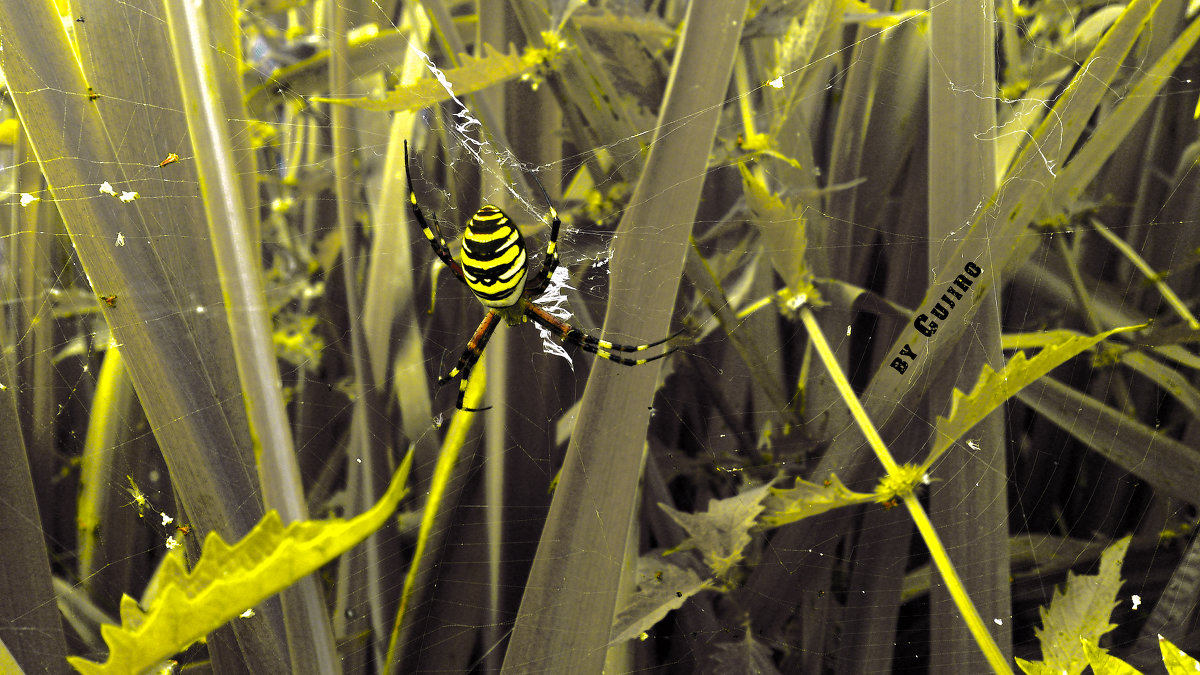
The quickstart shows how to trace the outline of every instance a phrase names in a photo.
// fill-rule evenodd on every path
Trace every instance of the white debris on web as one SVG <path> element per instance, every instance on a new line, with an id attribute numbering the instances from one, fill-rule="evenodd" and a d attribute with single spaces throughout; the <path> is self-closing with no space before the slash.
<path id="1" fill-rule="evenodd" d="M 129 203 L 140 198 L 140 194 L 135 191 L 122 191 L 119 195 L 110 182 L 104 181 L 99 188 L 99 193 L 116 197 L 124 203 Z"/>
<path id="2" fill-rule="evenodd" d="M 597 258 L 591 265 L 592 268 L 601 268 L 607 266 L 612 257 L 613 253 L 611 249 L 608 249 Z"/>
<path id="3" fill-rule="evenodd" d="M 40 201 L 40 198 L 33 195 L 29 193 L 21 193 L 20 202 L 21 206 L 24 207 L 28 206 L 30 204 Z"/>
<path id="4" fill-rule="evenodd" d="M 569 277 L 567 269 L 561 266 L 556 268 L 546 289 L 540 297 L 535 299 L 535 303 L 553 316 L 565 322 L 570 319 L 571 313 L 564 307 L 567 299 L 564 293 L 566 289 L 573 289 L 567 282 Z M 573 362 L 566 350 L 563 346 L 548 329 L 539 324 L 535 324 L 542 337 L 544 350 L 549 354 L 559 356 L 566 360 L 573 370 Z"/>
<path id="5" fill-rule="evenodd" d="M 481 138 L 476 138 L 476 134 L 472 134 L 471 130 L 476 127 L 483 129 L 483 123 L 471 113 L 466 104 L 455 94 L 453 85 L 446 77 L 442 70 L 438 68 L 428 54 L 410 45 L 411 49 L 421 56 L 427 68 L 459 108 L 452 116 L 455 120 L 454 129 L 463 149 L 472 157 L 478 166 L 483 167 L 483 150 L 488 144 L 486 135 L 480 134 Z M 528 206 L 527 201 L 509 186 L 509 191 L 515 199 Z M 499 160 L 503 161 L 504 157 L 494 152 Z"/>
<path id="6" fill-rule="evenodd" d="M 411 46 L 425 61 L 426 68 L 430 71 L 452 99 L 458 104 L 460 109 L 454 113 L 454 117 L 460 120 L 455 126 L 463 145 L 478 163 L 482 164 L 482 158 L 478 150 L 486 141 L 473 139 L 469 131 L 473 127 L 482 127 L 482 123 L 470 113 L 467 107 L 455 94 L 452 83 L 448 81 L 444 74 L 427 54 Z"/>

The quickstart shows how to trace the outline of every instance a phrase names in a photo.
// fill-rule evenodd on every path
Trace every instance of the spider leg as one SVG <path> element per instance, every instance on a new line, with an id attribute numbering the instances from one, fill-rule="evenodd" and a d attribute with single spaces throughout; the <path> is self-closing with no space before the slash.
<path id="1" fill-rule="evenodd" d="M 440 226 L 434 216 L 432 226 L 428 223 L 422 210 L 417 200 L 411 174 L 407 141 L 404 144 L 405 158 L 405 169 L 409 192 L 409 200 L 414 216 L 424 235 L 432 247 L 435 253 L 459 280 L 466 283 L 462 269 L 459 263 L 455 261 L 444 238 L 441 234 Z"/>
<path id="2" fill-rule="evenodd" d="M 540 295 L 548 285 L 559 262 L 557 250 L 557 243 L 561 222 L 555 209 L 540 181 L 535 174 L 534 179 L 546 202 L 549 210 L 549 215 L 552 220 L 550 224 L 550 235 L 544 260 L 541 268 L 537 275 L 532 279 L 529 288 L 529 294 L 533 297 Z"/>
<path id="3" fill-rule="evenodd" d="M 539 306 L 528 301 L 525 314 L 533 321 L 556 333 L 561 340 L 577 345 L 584 350 L 604 359 L 628 366 L 640 365 L 660 359 L 674 352 L 677 348 L 670 348 L 654 356 L 642 359 L 633 359 L 615 355 L 611 352 L 640 352 L 665 343 L 681 334 L 682 330 L 664 339 L 640 345 L 632 345 L 620 344 L 598 339 L 583 332 L 558 319 Z"/>
<path id="4" fill-rule="evenodd" d="M 447 374 L 439 377 L 439 385 L 445 384 L 461 374 L 456 408 L 461 410 L 474 411 L 488 410 L 491 406 L 480 408 L 464 408 L 464 400 L 469 378 L 474 367 L 481 356 L 493 332 L 499 324 L 496 311 L 488 311 L 467 345 L 456 366 Z"/>

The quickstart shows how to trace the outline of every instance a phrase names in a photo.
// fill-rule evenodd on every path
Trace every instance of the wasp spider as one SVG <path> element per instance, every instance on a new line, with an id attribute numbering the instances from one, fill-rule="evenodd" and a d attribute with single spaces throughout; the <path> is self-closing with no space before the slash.
<path id="1" fill-rule="evenodd" d="M 466 284 L 488 311 L 468 343 L 456 366 L 438 381 L 443 384 L 461 375 L 456 407 L 462 410 L 469 376 L 501 318 L 511 326 L 531 321 L 547 328 L 561 340 L 575 345 L 604 359 L 627 366 L 637 366 L 659 359 L 673 352 L 673 348 L 651 357 L 635 359 L 618 356 L 612 352 L 636 353 L 666 343 L 680 333 L 651 343 L 638 345 L 617 344 L 592 337 L 558 319 L 533 301 L 545 291 L 559 262 L 557 244 L 560 222 L 556 211 L 539 183 L 549 208 L 550 234 L 543 263 L 535 278 L 529 276 L 529 262 L 523 237 L 519 230 L 499 208 L 489 204 L 483 206 L 468 220 L 463 238 L 461 262 L 453 258 L 435 216 L 431 227 L 418 203 L 413 185 L 407 143 L 405 143 L 405 167 L 411 207 L 417 223 L 436 254 L 459 280 Z"/>

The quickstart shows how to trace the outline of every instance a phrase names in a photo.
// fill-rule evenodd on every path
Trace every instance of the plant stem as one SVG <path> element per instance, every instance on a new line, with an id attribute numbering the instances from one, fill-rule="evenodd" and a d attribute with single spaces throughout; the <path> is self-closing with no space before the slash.
<path id="1" fill-rule="evenodd" d="M 948 555 L 914 491 L 909 491 L 901 496 L 928 548 L 933 560 L 947 587 L 951 596 L 988 661 L 996 673 L 1011 674 L 1012 670 L 967 594 Z M 868 442 L 889 474 L 898 475 L 901 469 L 887 448 L 838 364 L 810 308 L 806 306 L 801 308 L 800 315 L 814 347 L 827 368 L 834 383 Z"/>

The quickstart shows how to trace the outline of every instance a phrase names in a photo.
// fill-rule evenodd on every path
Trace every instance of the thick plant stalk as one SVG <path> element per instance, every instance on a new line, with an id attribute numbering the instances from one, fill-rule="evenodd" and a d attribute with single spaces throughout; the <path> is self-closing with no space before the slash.
<path id="1" fill-rule="evenodd" d="M 617 600 L 626 541 L 634 512 L 646 430 L 658 367 L 626 369 L 598 360 L 593 366 L 546 527 L 528 581 L 502 672 L 598 672 L 602 670 Z M 621 336 L 667 334 L 693 219 L 696 212 L 721 106 L 737 52 L 747 3 L 741 2 L 694 2 L 689 6 L 683 40 L 678 50 L 645 170 L 618 229 L 606 331 Z"/>
<path id="2" fill-rule="evenodd" d="M 1 68 L 40 167 L 93 292 L 112 299 L 98 303 L 115 340 L 121 344 L 138 396 L 198 539 L 213 530 L 233 539 L 245 533 L 262 517 L 249 430 L 236 371 L 230 358 L 232 338 L 226 321 L 213 319 L 213 310 L 223 306 L 220 286 L 203 281 L 218 277 L 212 251 L 194 244 L 209 237 L 202 201 L 191 197 L 196 178 L 192 161 L 170 165 L 173 181 L 144 171 L 172 152 L 188 151 L 176 144 L 190 142 L 171 58 L 160 3 L 138 2 L 89 4 L 88 25 L 106 26 L 106 30 L 77 32 L 71 41 L 52 2 L 0 3 Z M 262 606 L 258 621 L 236 623 L 209 640 L 214 658 L 239 649 L 252 670 L 276 672 L 285 667 L 283 621 L 276 603 Z M 136 42 L 144 52 L 160 58 L 130 59 L 127 46 Z M 106 183 L 131 196 L 128 202 L 98 191 Z M 153 129 L 153 134 L 114 133 L 117 128 Z M 154 245 L 121 246 L 124 241 Z"/>
<path id="3" fill-rule="evenodd" d="M 251 431 L 257 468 L 266 506 L 279 512 L 285 524 L 309 518 L 284 406 L 256 240 L 248 218 L 222 101 L 214 95 L 219 91 L 218 73 L 209 44 L 208 18 L 194 4 L 173 0 L 165 2 L 174 56 L 193 144 L 209 229 L 231 334 L 234 354 Z M 307 577 L 283 593 L 288 645 L 293 672 L 338 672 L 338 662 L 331 629 L 325 617 L 324 601 L 314 576 Z"/>
<path id="4" fill-rule="evenodd" d="M 909 511 L 952 598 L 964 622 L 985 658 L 987 664 L 997 673 L 1013 673 L 1007 658 L 988 631 L 979 613 L 969 597 L 953 563 L 949 557 L 915 492 L 909 490 L 899 496 Z M 885 445 L 879 433 L 842 372 L 810 308 L 806 307 L 801 310 L 801 317 L 816 350 L 827 367 L 835 385 L 850 411 L 852 417 L 889 476 L 900 477 L 902 470 Z"/>
<path id="5" fill-rule="evenodd" d="M 996 128 L 994 41 L 995 24 L 992 2 L 977 3 L 944 3 L 931 8 L 929 77 L 928 206 L 929 261 L 931 266 L 947 264 L 947 253 L 938 243 L 954 241 L 953 232 L 969 221 L 976 208 L 996 188 L 995 140 L 989 131 Z M 953 553 L 956 567 L 979 613 L 994 620 L 986 625 L 1007 662 L 1011 662 L 1011 602 L 1007 494 L 1006 455 L 1002 409 L 988 416 L 968 433 L 972 446 L 958 445 L 941 460 L 937 474 L 940 480 L 931 487 L 930 516 L 947 550 Z M 930 419 L 945 413 L 954 386 L 968 392 L 984 363 L 1000 369 L 1004 362 L 1000 341 L 998 289 L 993 289 L 983 297 L 972 324 L 973 339 L 961 341 L 953 358 L 959 367 L 945 369 L 936 376 L 926 405 Z M 944 579 L 934 578 L 931 590 L 931 667 L 934 672 L 986 672 L 988 665 L 983 653 L 973 647 L 977 626 L 963 622 L 955 608 L 954 587 Z"/>

